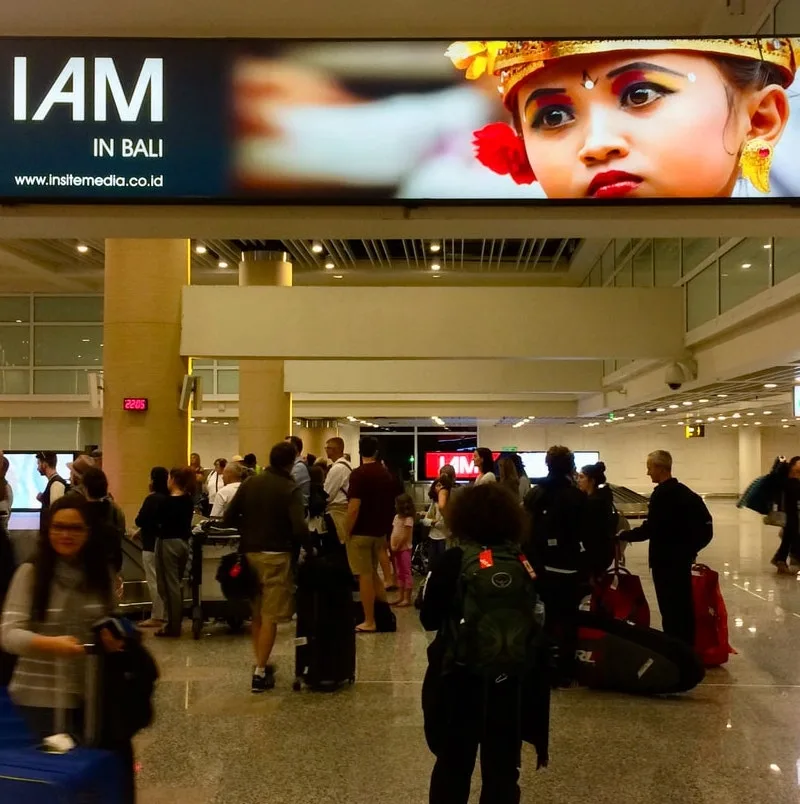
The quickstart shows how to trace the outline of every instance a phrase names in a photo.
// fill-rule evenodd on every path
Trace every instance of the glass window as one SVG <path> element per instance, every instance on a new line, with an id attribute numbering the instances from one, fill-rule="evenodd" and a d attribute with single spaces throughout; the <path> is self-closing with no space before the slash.
<path id="1" fill-rule="evenodd" d="M 687 283 L 687 330 L 691 330 L 715 318 L 718 314 L 717 305 L 718 277 L 718 263 L 714 263 Z"/>
<path id="2" fill-rule="evenodd" d="M 25 369 L 21 369 L 0 371 L 0 394 L 11 395 L 27 395 L 30 393 L 29 382 L 29 370 Z"/>
<path id="3" fill-rule="evenodd" d="M 29 334 L 29 328 L 24 326 L 0 326 L 0 366 L 29 366 L 30 353 Z"/>
<path id="4" fill-rule="evenodd" d="M 43 296 L 37 296 L 34 300 L 34 320 L 38 322 L 103 322 L 103 296 L 78 297 L 58 296 L 53 297 Z"/>
<path id="5" fill-rule="evenodd" d="M 633 283 L 632 274 L 632 261 L 628 261 L 618 272 L 615 276 L 614 281 L 614 287 L 631 287 Z"/>
<path id="6" fill-rule="evenodd" d="M 777 6 L 774 13 L 775 19 L 774 32 L 779 35 L 795 35 L 800 33 L 800 4 L 795 0 L 783 0 Z"/>
<path id="7" fill-rule="evenodd" d="M 217 371 L 217 394 L 223 394 L 230 395 L 239 393 L 239 371 L 234 369 L 226 369 Z"/>
<path id="8" fill-rule="evenodd" d="M 83 395 L 88 394 L 87 374 L 86 370 L 35 370 L 34 375 L 34 394 Z"/>
<path id="9" fill-rule="evenodd" d="M 196 358 L 192 360 L 192 364 L 193 368 L 213 367 L 214 363 L 214 359 L 196 359 Z"/>
<path id="10" fill-rule="evenodd" d="M 615 240 L 615 255 L 617 266 L 628 257 L 635 244 L 634 240 L 627 238 L 624 238 Z"/>
<path id="11" fill-rule="evenodd" d="M 202 385 L 202 394 L 215 394 L 216 392 L 214 388 L 214 369 L 201 369 L 197 370 L 193 368 L 192 373 L 193 376 L 200 378 Z"/>
<path id="12" fill-rule="evenodd" d="M 774 279 L 775 285 L 783 281 L 800 272 L 800 239 L 794 238 L 776 238 L 774 241 Z"/>
<path id="13" fill-rule="evenodd" d="M 239 360 L 217 360 L 216 363 L 218 367 L 232 367 L 239 368 Z"/>
<path id="14" fill-rule="evenodd" d="M 653 287 L 653 251 L 652 242 L 648 242 L 636 255 L 633 262 L 633 283 L 634 287 L 646 288 Z"/>
<path id="15" fill-rule="evenodd" d="M 763 238 L 747 238 L 720 258 L 720 311 L 725 312 L 769 288 L 771 271 L 772 249 L 763 248 L 766 242 Z"/>
<path id="16" fill-rule="evenodd" d="M 588 284 L 589 287 L 598 287 L 602 286 L 602 263 L 599 259 L 590 273 Z"/>
<path id="17" fill-rule="evenodd" d="M 0 297 L 0 322 L 11 323 L 19 323 L 28 322 L 30 318 L 30 301 L 28 296 L 21 296 L 19 297 Z"/>
<path id="18" fill-rule="evenodd" d="M 102 364 L 102 348 L 103 330 L 102 326 L 34 326 L 34 366 L 90 366 L 98 369 Z"/>
<path id="19" fill-rule="evenodd" d="M 717 238 L 688 238 L 682 240 L 683 260 L 683 276 L 687 275 L 697 268 L 698 265 L 706 259 L 719 248 L 719 242 Z"/>
<path id="20" fill-rule="evenodd" d="M 672 287 L 680 280 L 680 240 L 673 238 L 668 239 L 661 238 L 653 240 L 655 284 L 656 287 Z"/>
<path id="21" fill-rule="evenodd" d="M 614 247 L 611 243 L 604 252 L 601 259 L 602 265 L 602 285 L 604 285 L 610 280 L 613 275 L 615 267 L 614 254 Z"/>

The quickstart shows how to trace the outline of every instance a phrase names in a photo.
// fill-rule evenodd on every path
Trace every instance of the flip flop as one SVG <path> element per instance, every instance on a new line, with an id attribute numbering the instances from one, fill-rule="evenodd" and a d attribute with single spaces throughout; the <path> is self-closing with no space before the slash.
<path id="1" fill-rule="evenodd" d="M 362 627 L 363 623 L 355 627 L 356 633 L 361 633 L 370 634 L 377 633 L 377 628 L 373 629 L 369 629 Z"/>

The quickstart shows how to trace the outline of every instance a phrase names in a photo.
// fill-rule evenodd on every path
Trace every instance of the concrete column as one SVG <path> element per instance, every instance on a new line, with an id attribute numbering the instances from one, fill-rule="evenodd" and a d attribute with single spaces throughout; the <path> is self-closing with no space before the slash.
<path id="1" fill-rule="evenodd" d="M 239 402 L 239 454 L 255 453 L 261 465 L 266 465 L 271 447 L 292 432 L 292 409 L 291 394 L 285 392 L 284 373 L 284 361 L 279 359 L 242 359 L 240 363 Z M 239 286 L 267 286 L 292 287 L 292 266 L 284 252 L 253 251 L 243 253 L 239 268 Z M 258 327 L 258 321 L 249 322 L 250 327 Z"/>
<path id="2" fill-rule="evenodd" d="M 740 427 L 738 431 L 739 459 L 739 492 L 743 493 L 754 479 L 763 474 L 762 467 L 762 434 L 760 428 L 754 427 Z"/>
<path id="3" fill-rule="evenodd" d="M 131 522 L 148 490 L 150 469 L 158 465 L 169 467 L 188 464 L 189 414 L 178 409 L 182 380 L 187 371 L 187 361 L 180 356 L 181 290 L 190 280 L 190 244 L 188 240 L 108 239 L 105 246 L 104 332 L 103 376 L 104 400 L 102 435 L 103 467 L 109 478 L 111 491 Z M 148 400 L 147 412 L 123 411 L 123 399 L 127 397 L 142 397 Z"/>
<path id="4" fill-rule="evenodd" d="M 317 458 L 325 456 L 325 444 L 329 439 L 338 435 L 338 429 L 335 421 L 322 421 L 314 420 L 305 423 L 305 426 L 295 426 L 293 432 L 303 439 L 305 452 L 307 454 L 314 454 Z"/>

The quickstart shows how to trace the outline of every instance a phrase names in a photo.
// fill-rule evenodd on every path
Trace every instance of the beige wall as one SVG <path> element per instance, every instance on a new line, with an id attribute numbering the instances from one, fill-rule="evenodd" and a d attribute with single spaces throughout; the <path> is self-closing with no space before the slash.
<path id="1" fill-rule="evenodd" d="M 185 288 L 181 353 L 198 357 L 243 358 L 372 358 L 376 359 L 563 358 L 673 358 L 683 351 L 683 294 L 681 289 L 583 288 L 407 288 L 246 287 L 194 286 Z M 229 338 L 230 321 L 257 322 L 245 338 Z M 347 311 L 357 323 L 353 326 L 331 327 L 331 316 L 336 310 Z M 399 324 L 405 315 L 409 326 Z"/>

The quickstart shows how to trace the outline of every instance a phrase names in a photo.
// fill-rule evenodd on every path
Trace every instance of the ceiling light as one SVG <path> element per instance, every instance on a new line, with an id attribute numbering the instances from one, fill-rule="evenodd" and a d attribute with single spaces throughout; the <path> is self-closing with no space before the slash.
<path id="1" fill-rule="evenodd" d="M 218 261 L 218 268 L 223 269 L 225 269 L 229 267 L 229 263 L 223 260 Z"/>
<path id="2" fill-rule="evenodd" d="M 788 422 L 788 419 L 782 419 L 781 421 L 784 423 Z"/>
<path id="3" fill-rule="evenodd" d="M 429 248 L 431 252 L 436 253 L 440 252 L 441 250 L 441 245 L 442 244 L 437 241 L 435 241 L 430 244 Z"/>
<path id="4" fill-rule="evenodd" d="M 334 279 L 339 280 L 343 279 L 343 275 L 334 275 Z"/>
<path id="5" fill-rule="evenodd" d="M 438 263 L 434 263 L 430 265 L 430 270 L 434 272 L 437 272 L 441 270 L 441 265 Z"/>
<path id="6" fill-rule="evenodd" d="M 718 418 L 719 421 L 723 421 L 727 420 L 728 417 L 724 416 L 725 415 L 720 415 Z"/>
<path id="7" fill-rule="evenodd" d="M 732 417 L 734 419 L 739 419 L 741 418 L 741 414 L 739 413 L 734 413 Z"/>
<path id="8" fill-rule="evenodd" d="M 716 418 L 714 417 L 709 417 L 707 420 L 708 423 L 712 423 L 716 421 Z"/>
<path id="9" fill-rule="evenodd" d="M 662 413 L 666 411 L 666 409 L 662 407 L 660 407 L 656 409 L 657 412 Z"/>
<path id="10" fill-rule="evenodd" d="M 763 423 L 759 421 L 757 421 L 753 424 L 757 425 L 755 426 L 759 426 Z"/>
<path id="11" fill-rule="evenodd" d="M 202 418 L 200 421 L 205 424 L 206 423 L 208 422 L 207 418 Z"/>
<path id="12" fill-rule="evenodd" d="M 703 398 L 705 399 L 700 399 L 699 402 L 701 404 L 707 403 L 711 400 Z"/>
<path id="13" fill-rule="evenodd" d="M 90 339 L 89 338 L 85 338 L 81 340 L 83 341 L 81 342 L 85 343 L 89 343 L 90 341 Z"/>
<path id="14" fill-rule="evenodd" d="M 676 424 L 678 424 L 678 426 L 684 426 L 686 422 L 680 421 Z"/>
<path id="15" fill-rule="evenodd" d="M 732 424 L 734 425 L 730 425 L 734 428 L 738 428 L 740 426 L 737 424 Z"/>
<path id="16" fill-rule="evenodd" d="M 748 417 L 752 417 L 756 415 L 755 414 L 754 412 L 748 412 L 747 415 Z"/>
<path id="17" fill-rule="evenodd" d="M 637 415 L 634 413 L 629 413 L 628 416 L 628 418 L 633 418 Z"/>
<path id="18" fill-rule="evenodd" d="M 784 424 L 783 427 L 783 429 L 789 429 L 789 425 L 788 424 Z"/>
<path id="19" fill-rule="evenodd" d="M 728 395 L 726 394 L 717 394 L 717 398 L 727 398 Z"/>
<path id="20" fill-rule="evenodd" d="M 673 409 L 678 409 L 679 407 L 680 406 L 676 404 L 672 404 L 668 406 L 670 407 L 668 408 Z"/>
<path id="21" fill-rule="evenodd" d="M 745 263 L 741 265 L 742 269 L 746 270 L 752 267 L 752 264 L 750 263 Z"/>
<path id="22" fill-rule="evenodd" d="M 333 261 L 329 260 L 325 263 L 325 267 L 327 270 L 331 270 L 335 268 L 335 264 Z"/>
<path id="23" fill-rule="evenodd" d="M 772 411 L 764 411 L 763 414 L 766 415 L 772 415 Z"/>
<path id="24" fill-rule="evenodd" d="M 772 248 L 772 246 L 771 242 L 769 243 L 764 244 L 763 248 L 768 250 Z"/>
<path id="25" fill-rule="evenodd" d="M 355 417 L 351 416 L 346 416 L 347 420 L 351 422 L 356 422 L 357 420 Z"/>
<path id="26" fill-rule="evenodd" d="M 316 254 L 322 253 L 324 249 L 322 244 L 316 241 L 314 241 L 311 246 L 311 251 Z"/>
<path id="27" fill-rule="evenodd" d="M 682 404 L 685 406 L 692 406 L 693 404 L 693 402 L 689 401 L 684 401 Z"/>
<path id="28" fill-rule="evenodd" d="M 207 253 L 207 248 L 205 245 L 199 244 L 195 246 L 195 253 L 199 255 L 201 255 Z"/>
<path id="29" fill-rule="evenodd" d="M 703 422 L 703 420 L 701 419 L 699 419 L 694 422 L 697 424 L 702 424 Z"/>
<path id="30" fill-rule="evenodd" d="M 669 425 L 663 424 L 660 426 L 663 428 L 665 428 Z"/>
<path id="31" fill-rule="evenodd" d="M 16 319 L 16 323 L 21 324 L 22 322 L 22 320 L 20 319 Z"/>
<path id="32" fill-rule="evenodd" d="M 83 244 L 78 244 L 76 247 L 77 251 L 83 254 L 87 253 L 89 251 L 89 247 L 87 245 Z"/>
<path id="33" fill-rule="evenodd" d="M 230 422 L 228 421 L 224 421 L 223 424 L 225 426 L 229 426 L 230 424 Z"/>
<path id="34" fill-rule="evenodd" d="M 764 384 L 764 389 L 772 389 L 777 388 L 777 384 L 775 383 L 768 383 Z"/>

